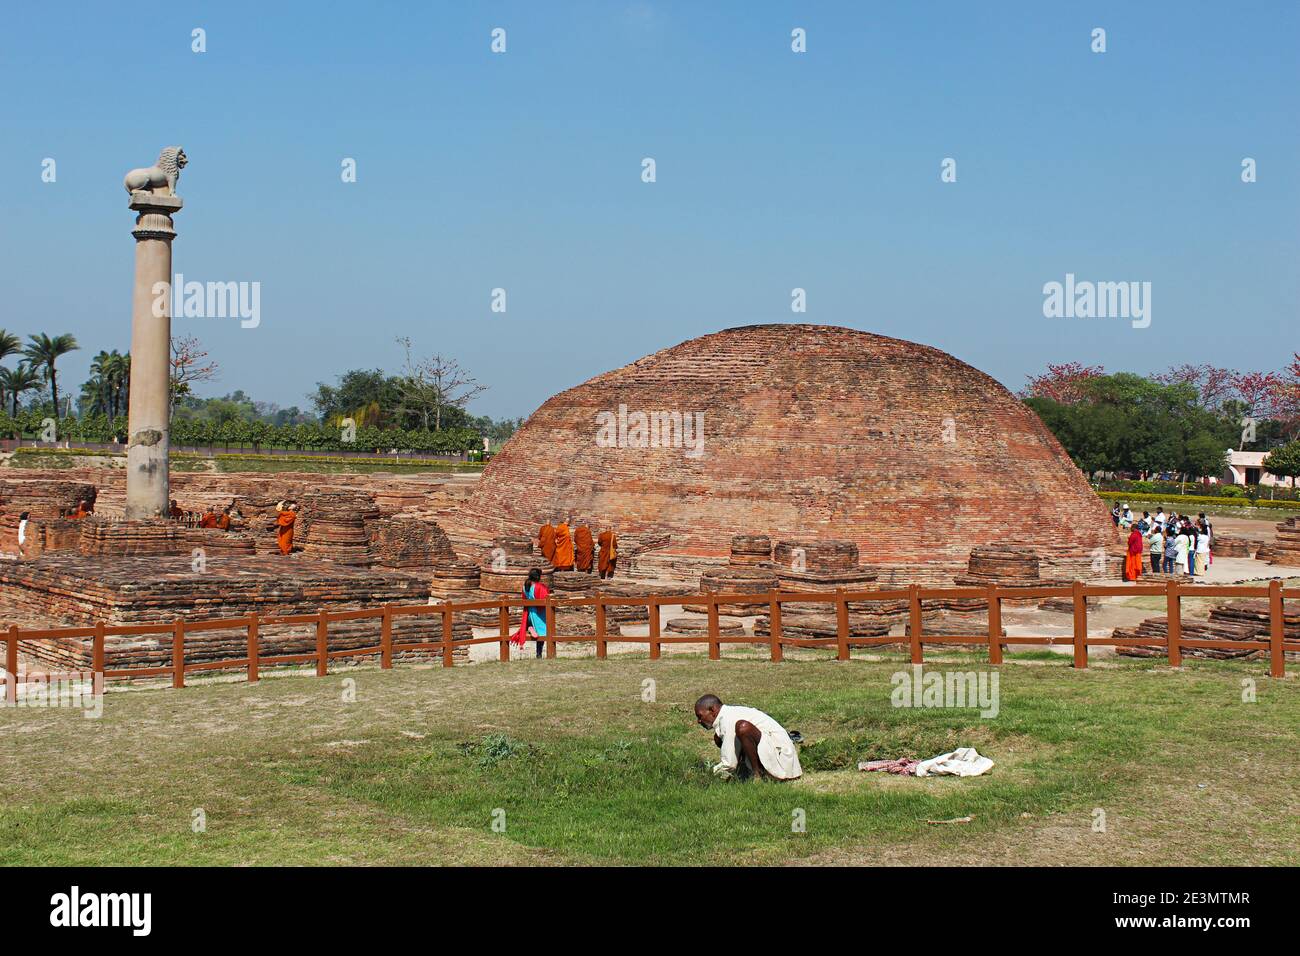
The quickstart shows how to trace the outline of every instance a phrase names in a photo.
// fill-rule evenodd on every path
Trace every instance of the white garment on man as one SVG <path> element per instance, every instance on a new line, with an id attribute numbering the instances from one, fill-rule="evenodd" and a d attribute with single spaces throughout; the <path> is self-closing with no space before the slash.
<path id="1" fill-rule="evenodd" d="M 1190 544 L 1190 540 L 1186 534 L 1180 533 L 1176 539 L 1176 560 L 1178 564 L 1177 570 L 1185 571 L 1187 567 L 1187 560 Z"/>
<path id="2" fill-rule="evenodd" d="M 735 726 L 738 721 L 745 720 L 755 726 L 762 734 L 756 751 L 765 771 L 773 777 L 785 780 L 799 778 L 802 772 L 795 746 L 786 730 L 768 714 L 754 708 L 735 705 L 722 705 L 712 728 L 714 735 L 721 738 L 721 761 L 712 768 L 714 773 L 728 778 L 737 768 L 742 755 L 738 753 Z"/>
<path id="3" fill-rule="evenodd" d="M 18 525 L 17 538 L 18 544 L 20 548 L 24 545 L 26 538 L 27 519 L 22 519 Z"/>

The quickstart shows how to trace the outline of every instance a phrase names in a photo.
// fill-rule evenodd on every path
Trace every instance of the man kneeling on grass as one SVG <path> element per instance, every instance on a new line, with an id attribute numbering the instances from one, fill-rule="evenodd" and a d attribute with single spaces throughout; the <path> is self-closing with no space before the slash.
<path id="1" fill-rule="evenodd" d="M 714 732 L 714 741 L 721 749 L 721 761 L 712 768 L 714 773 L 724 778 L 748 779 L 752 777 L 788 780 L 799 778 L 802 772 L 792 736 L 768 714 L 753 708 L 724 704 L 716 695 L 706 694 L 695 703 L 695 712 L 699 725 Z"/>

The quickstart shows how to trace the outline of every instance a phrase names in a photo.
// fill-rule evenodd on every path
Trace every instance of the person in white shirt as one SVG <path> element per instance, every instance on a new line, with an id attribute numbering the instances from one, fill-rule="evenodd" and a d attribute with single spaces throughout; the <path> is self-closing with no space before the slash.
<path id="1" fill-rule="evenodd" d="M 17 531 L 17 539 L 19 550 L 19 556 L 21 557 L 25 555 L 26 532 L 29 521 L 29 512 L 23 512 L 20 516 Z"/>
<path id="2" fill-rule="evenodd" d="M 1190 568 L 1188 562 L 1189 549 L 1191 544 L 1190 537 L 1184 532 L 1180 530 L 1176 538 L 1176 548 L 1175 571 L 1183 573 L 1190 573 Z"/>
<path id="3" fill-rule="evenodd" d="M 1161 506 L 1156 514 L 1155 519 L 1156 524 L 1163 530 L 1167 520 L 1166 514 Z"/>
<path id="4" fill-rule="evenodd" d="M 1206 574 L 1208 570 L 1211 551 L 1211 537 L 1208 529 L 1202 528 L 1196 537 L 1195 546 L 1195 574 L 1202 575 Z"/>
<path id="5" fill-rule="evenodd" d="M 699 725 L 714 732 L 714 741 L 720 747 L 721 759 L 712 769 L 714 773 L 725 778 L 747 779 L 751 777 L 791 780 L 801 776 L 802 772 L 792 736 L 774 719 L 762 711 L 749 707 L 725 704 L 714 694 L 705 694 L 695 703 L 695 712 Z"/>

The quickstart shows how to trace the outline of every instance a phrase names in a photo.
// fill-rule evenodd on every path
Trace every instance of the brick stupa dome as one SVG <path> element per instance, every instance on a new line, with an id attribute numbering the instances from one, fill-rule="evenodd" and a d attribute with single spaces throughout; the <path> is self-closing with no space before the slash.
<path id="1" fill-rule="evenodd" d="M 857 542 L 864 562 L 882 567 L 963 570 L 972 547 L 1006 542 L 1041 547 L 1054 554 L 1085 555 L 1116 544 L 1108 510 L 1040 419 L 993 378 L 932 347 L 841 327 L 779 324 L 730 328 L 670 347 L 557 394 L 542 405 L 495 456 L 454 520 L 465 535 L 483 540 L 506 533 L 536 534 L 539 525 L 562 514 L 614 527 L 624 534 L 670 535 L 667 553 L 725 559 L 733 534 L 765 534 L 777 539 L 821 536 Z M 703 415 L 703 448 L 695 458 L 688 447 L 639 447 L 636 412 Z M 627 425 L 624 442 L 615 434 L 620 420 Z"/>

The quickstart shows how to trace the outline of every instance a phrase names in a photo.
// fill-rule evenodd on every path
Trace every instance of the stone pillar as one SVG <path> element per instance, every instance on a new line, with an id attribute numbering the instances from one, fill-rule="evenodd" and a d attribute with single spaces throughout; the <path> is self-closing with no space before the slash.
<path id="1" fill-rule="evenodd" d="M 171 244 L 175 236 L 172 215 L 184 205 L 179 197 L 148 191 L 133 191 L 129 207 L 138 214 L 133 234 L 136 240 L 135 272 L 133 300 L 127 465 L 126 514 L 127 519 L 151 519 L 167 514 L 169 502 L 170 319 L 172 270 Z"/>

